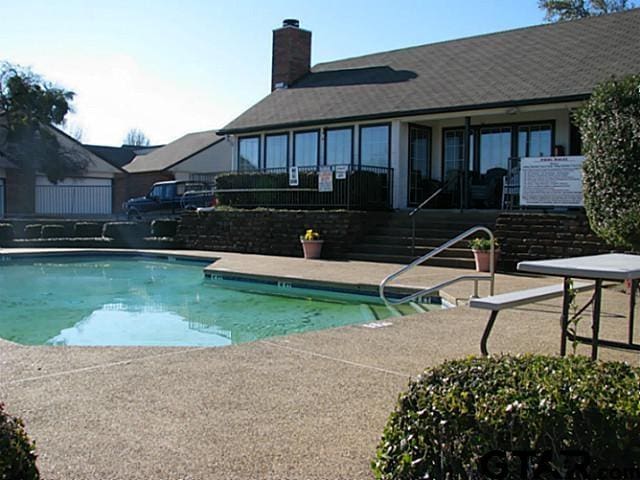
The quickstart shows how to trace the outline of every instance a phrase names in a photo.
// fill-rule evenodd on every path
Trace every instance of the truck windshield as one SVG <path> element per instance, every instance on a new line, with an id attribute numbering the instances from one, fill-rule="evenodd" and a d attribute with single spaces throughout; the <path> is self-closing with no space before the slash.
<path id="1" fill-rule="evenodd" d="M 170 185 L 155 185 L 149 194 L 149 197 L 152 198 L 165 199 L 170 198 L 171 194 L 170 189 Z"/>

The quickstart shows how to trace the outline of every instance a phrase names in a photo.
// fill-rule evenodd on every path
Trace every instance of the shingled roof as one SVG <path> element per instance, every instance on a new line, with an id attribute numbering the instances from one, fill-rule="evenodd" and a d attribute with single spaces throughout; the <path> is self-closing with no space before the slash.
<path id="1" fill-rule="evenodd" d="M 150 153 L 136 156 L 124 169 L 130 173 L 135 173 L 166 170 L 184 161 L 205 149 L 223 140 L 225 137 L 217 135 L 215 130 L 200 132 L 190 133 Z"/>
<path id="2" fill-rule="evenodd" d="M 496 107 L 587 99 L 596 84 L 612 76 L 640 72 L 640 8 L 620 13 L 525 28 L 368 55 L 316 65 L 311 72 L 287 89 L 276 90 L 224 127 L 219 133 L 237 133 L 327 123 Z"/>

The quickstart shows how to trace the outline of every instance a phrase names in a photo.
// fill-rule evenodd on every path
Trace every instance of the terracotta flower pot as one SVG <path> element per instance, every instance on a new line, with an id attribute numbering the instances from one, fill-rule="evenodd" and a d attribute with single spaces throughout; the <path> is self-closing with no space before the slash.
<path id="1" fill-rule="evenodd" d="M 476 271 L 481 272 L 490 272 L 490 250 L 480 250 L 472 249 L 474 256 L 476 267 Z M 497 265 L 500 253 L 500 250 L 495 249 L 494 252 L 494 273 L 495 271 L 495 266 Z"/>
<path id="2" fill-rule="evenodd" d="M 301 238 L 302 248 L 303 246 L 304 259 L 316 259 L 320 258 L 323 242 L 323 240 L 305 240 Z"/>

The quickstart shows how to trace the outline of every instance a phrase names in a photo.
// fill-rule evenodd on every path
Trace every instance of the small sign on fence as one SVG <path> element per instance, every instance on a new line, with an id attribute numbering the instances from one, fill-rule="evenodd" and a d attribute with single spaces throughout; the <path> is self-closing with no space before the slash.
<path id="1" fill-rule="evenodd" d="M 289 168 L 289 186 L 298 186 L 299 184 L 299 171 L 297 166 L 292 166 L 290 167 Z"/>
<path id="2" fill-rule="evenodd" d="M 347 178 L 348 166 L 346 165 L 338 165 L 340 166 L 336 166 L 336 171 L 335 169 L 336 175 L 336 179 L 341 180 L 343 180 Z"/>
<path id="3" fill-rule="evenodd" d="M 318 192 L 333 192 L 333 173 L 331 169 L 327 167 L 322 167 L 318 174 Z"/>

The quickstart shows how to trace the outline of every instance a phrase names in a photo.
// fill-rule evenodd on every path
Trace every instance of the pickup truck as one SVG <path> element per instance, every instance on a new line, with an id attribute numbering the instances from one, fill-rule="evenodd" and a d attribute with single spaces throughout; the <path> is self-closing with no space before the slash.
<path id="1" fill-rule="evenodd" d="M 174 214 L 182 210 L 194 210 L 200 207 L 208 207 L 212 205 L 214 201 L 214 197 L 213 190 L 206 184 L 201 182 L 183 181 L 166 181 L 154 183 L 147 196 L 131 198 L 122 204 L 123 209 L 129 219 L 139 219 L 146 215 L 171 213 Z"/>

